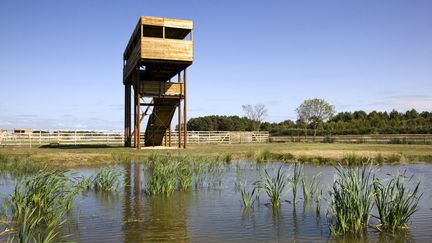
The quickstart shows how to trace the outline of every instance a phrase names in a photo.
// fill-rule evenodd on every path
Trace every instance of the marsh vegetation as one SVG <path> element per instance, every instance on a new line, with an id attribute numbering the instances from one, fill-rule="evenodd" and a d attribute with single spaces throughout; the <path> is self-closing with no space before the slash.
<path id="1" fill-rule="evenodd" d="M 297 209 L 304 214 L 308 212 L 316 223 L 322 238 L 331 237 L 347 237 L 355 239 L 370 237 L 371 231 L 390 236 L 401 231 L 409 233 L 411 229 L 410 224 L 419 208 L 423 188 L 419 180 L 414 180 L 408 172 L 390 176 L 380 171 L 381 167 L 368 160 L 357 163 L 354 154 L 349 156 L 350 162 L 336 167 L 316 165 L 312 161 L 308 162 L 285 163 L 285 158 L 292 158 L 290 154 L 282 156 L 273 152 L 263 150 L 252 155 L 258 157 L 257 162 L 237 160 L 233 154 L 227 152 L 217 156 L 193 156 L 189 154 L 177 155 L 170 153 L 152 153 L 138 162 L 126 162 L 130 155 L 114 156 L 120 164 L 113 166 L 103 166 L 85 174 L 66 170 L 56 170 L 39 167 L 33 170 L 9 166 L 19 162 L 14 158 L 1 158 L 8 166 L 2 166 L 2 173 L 12 186 L 9 194 L 3 194 L 4 202 L 1 209 L 0 238 L 15 242 L 55 242 L 74 239 L 74 228 L 90 220 L 82 211 L 87 209 L 78 203 L 88 197 L 94 197 L 93 201 L 101 201 L 105 211 L 114 210 L 105 207 L 123 201 L 128 206 L 122 206 L 125 210 L 142 202 L 150 203 L 152 213 L 163 212 L 171 208 L 159 208 L 167 203 L 189 197 L 195 198 L 190 210 L 199 210 L 202 203 L 212 205 L 208 213 L 211 218 L 211 208 L 220 208 L 214 201 L 216 197 L 224 206 L 229 200 L 229 208 L 223 207 L 217 210 L 229 210 L 230 216 L 220 211 L 216 211 L 233 222 L 236 209 L 244 212 L 239 215 L 245 220 L 270 212 L 278 227 L 292 227 L 283 223 L 282 215 L 292 212 L 295 221 L 297 216 Z M 148 219 L 135 215 L 119 217 L 126 228 L 130 225 L 145 227 Z M 117 196 L 126 197 L 118 202 Z M 23 157 L 30 161 L 32 155 Z M 175 211 L 182 212 L 182 206 Z M 230 227 L 237 228 L 233 224 L 229 223 Z"/>

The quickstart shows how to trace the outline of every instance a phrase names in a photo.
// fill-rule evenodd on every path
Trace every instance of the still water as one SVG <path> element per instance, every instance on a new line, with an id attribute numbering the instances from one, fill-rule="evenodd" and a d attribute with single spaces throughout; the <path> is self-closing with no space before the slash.
<path id="1" fill-rule="evenodd" d="M 124 186 L 116 193 L 96 193 L 91 191 L 81 195 L 75 200 L 73 212 L 70 216 L 64 230 L 70 240 L 78 242 L 264 242 L 324 242 L 333 241 L 328 230 L 326 213 L 329 202 L 328 192 L 336 169 L 331 166 L 320 166 L 304 165 L 303 172 L 306 177 L 311 177 L 321 172 L 320 183 L 324 196 L 320 216 L 315 213 L 315 205 L 303 204 L 301 186 L 296 207 L 288 201 L 292 201 L 291 187 L 286 188 L 284 202 L 278 211 L 266 206 L 267 198 L 262 194 L 260 200 L 251 210 L 244 210 L 240 201 L 241 195 L 238 189 L 238 184 L 251 185 L 266 169 L 270 171 L 282 165 L 290 171 L 289 165 L 276 163 L 260 165 L 246 161 L 237 161 L 225 167 L 217 186 L 204 187 L 186 192 L 175 192 L 171 197 L 159 196 L 148 196 L 144 193 L 145 173 L 142 165 L 133 163 L 118 167 L 125 171 Z M 411 219 L 409 232 L 393 236 L 381 234 L 372 229 L 362 241 L 377 242 L 395 241 L 400 242 L 429 242 L 432 237 L 432 164 L 411 164 L 409 165 L 385 166 L 377 167 L 376 175 L 384 178 L 389 174 L 406 171 L 407 175 L 414 175 L 414 182 L 421 181 L 421 189 L 423 195 L 419 204 L 419 209 Z M 1 177 L 0 182 L 0 199 L 6 197 L 12 190 L 15 181 L 8 177 Z M 93 174 L 98 168 L 77 169 L 75 172 L 87 176 Z M 345 242 L 352 241 L 346 238 Z"/>

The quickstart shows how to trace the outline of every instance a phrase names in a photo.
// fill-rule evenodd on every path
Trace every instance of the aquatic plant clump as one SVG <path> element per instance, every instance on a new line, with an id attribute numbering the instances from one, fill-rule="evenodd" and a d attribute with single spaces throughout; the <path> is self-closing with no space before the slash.
<path id="1" fill-rule="evenodd" d="M 355 168 L 351 167 L 347 169 L 341 168 L 337 168 L 337 174 L 330 193 L 332 198 L 328 213 L 330 216 L 328 224 L 332 235 L 344 235 L 346 234 L 359 235 L 367 228 L 373 203 L 373 190 L 371 180 L 371 167 Z"/>
<path id="2" fill-rule="evenodd" d="M 92 178 L 91 180 L 93 185 L 93 189 L 96 191 L 110 191 L 114 190 L 117 191 L 121 183 L 121 178 L 124 172 L 117 167 L 115 166 L 111 166 L 109 167 L 104 167 L 99 170 Z"/>
<path id="3" fill-rule="evenodd" d="M 244 208 L 248 208 L 252 207 L 255 201 L 255 193 L 256 189 L 254 186 L 251 191 L 250 189 L 249 191 L 244 187 L 242 185 L 241 190 L 241 199 L 242 205 Z"/>
<path id="4" fill-rule="evenodd" d="M 21 180 L 17 183 L 13 192 L 9 199 L 5 203 L 5 211 L 10 213 L 6 216 L 12 230 L 9 239 L 12 242 L 57 242 L 62 240 L 61 229 L 65 221 L 65 215 L 72 207 L 72 203 L 74 198 L 79 192 L 73 180 L 60 171 L 40 171 L 34 175 Z"/>
<path id="5" fill-rule="evenodd" d="M 403 183 L 405 175 L 395 175 L 388 183 L 384 183 L 382 180 L 376 179 L 373 184 L 375 195 L 375 201 L 378 213 L 378 218 L 381 224 L 376 227 L 380 230 L 394 232 L 399 230 L 408 228 L 407 223 L 410 218 L 418 209 L 418 204 L 422 194 L 419 193 L 419 184 L 418 182 L 413 190 L 409 190 Z"/>
<path id="6" fill-rule="evenodd" d="M 300 180 L 303 167 L 304 166 L 298 163 L 296 163 L 295 162 L 293 171 L 293 176 L 290 181 L 291 181 L 292 186 L 293 198 L 293 204 L 295 205 L 297 201 L 297 195 L 298 187 Z"/>
<path id="7" fill-rule="evenodd" d="M 21 177 L 25 175 L 30 175 L 38 172 L 39 171 L 44 169 L 44 166 L 40 165 L 40 164 L 33 160 L 31 153 L 26 153 L 18 155 L 14 155 L 5 153 L 0 153 L 0 173 L 5 173 L 14 177 Z"/>
<path id="8" fill-rule="evenodd" d="M 319 181 L 318 179 L 320 175 L 320 173 L 316 174 L 318 175 L 313 176 L 311 180 L 309 181 L 304 177 L 306 176 L 302 176 L 301 180 L 303 192 L 303 197 L 305 202 L 309 202 L 315 199 L 316 199 L 319 187 Z"/>
<path id="9" fill-rule="evenodd" d="M 159 194 L 170 195 L 176 190 L 180 190 L 185 191 L 192 188 L 194 182 L 200 184 L 202 180 L 202 177 L 196 175 L 203 173 L 204 169 L 202 166 L 195 166 L 194 162 L 190 157 L 186 156 L 174 157 L 170 154 L 163 155 L 157 154 L 152 154 L 148 160 L 144 162 L 145 168 L 145 172 L 147 176 L 146 189 L 146 193 L 150 195 L 155 195 Z"/>
<path id="10" fill-rule="evenodd" d="M 274 207 L 276 207 L 280 206 L 282 194 L 287 184 L 287 177 L 286 172 L 282 170 L 282 166 L 280 166 L 275 176 L 271 176 L 268 172 L 268 170 L 265 170 L 265 177 L 258 180 L 255 184 L 258 188 L 263 189 L 266 193 L 270 200 L 270 204 Z"/>

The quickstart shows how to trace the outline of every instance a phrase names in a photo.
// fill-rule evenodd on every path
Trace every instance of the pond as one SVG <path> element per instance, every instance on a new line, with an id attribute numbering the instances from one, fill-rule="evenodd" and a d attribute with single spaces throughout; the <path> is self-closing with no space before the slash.
<path id="1" fill-rule="evenodd" d="M 258 163 L 247 161 L 234 161 L 225 165 L 214 175 L 207 174 L 200 186 L 186 191 L 176 191 L 170 196 L 155 195 L 150 196 L 145 193 L 146 172 L 142 163 L 118 164 L 118 169 L 125 172 L 122 178 L 124 184 L 118 192 L 104 193 L 90 191 L 80 194 L 74 201 L 72 213 L 68 217 L 63 230 L 70 240 L 78 242 L 226 242 L 326 242 L 333 239 L 330 235 L 326 214 L 330 201 L 329 193 L 335 172 L 335 166 L 317 166 L 305 164 L 303 170 L 304 177 L 309 178 L 320 173 L 319 184 L 323 191 L 321 212 L 318 216 L 315 204 L 304 203 L 301 186 L 299 189 L 297 203 L 294 207 L 291 186 L 286 187 L 282 197 L 283 201 L 279 209 L 274 209 L 267 204 L 268 200 L 263 193 L 257 202 L 248 210 L 242 206 L 239 185 L 249 186 L 263 175 L 265 170 L 272 172 L 281 166 L 292 174 L 292 165 L 283 163 Z M 407 175 L 414 175 L 413 182 L 421 182 L 422 195 L 417 211 L 409 221 L 409 231 L 393 236 L 381 233 L 370 228 L 364 241 L 383 242 L 390 240 L 404 242 L 416 241 L 420 242 L 427 241 L 432 237 L 432 168 L 431 164 L 407 164 L 405 165 L 388 165 L 376 167 L 375 175 L 385 177 L 391 174 L 406 171 Z M 5 199 L 13 190 L 15 181 L 12 177 L 3 175 L 0 180 L 0 199 Z M 96 172 L 98 168 L 82 168 L 74 171 L 85 176 L 90 176 Z"/>

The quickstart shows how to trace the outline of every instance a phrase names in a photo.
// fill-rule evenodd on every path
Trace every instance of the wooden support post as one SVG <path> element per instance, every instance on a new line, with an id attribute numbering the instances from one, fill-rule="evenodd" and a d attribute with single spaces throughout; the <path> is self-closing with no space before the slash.
<path id="1" fill-rule="evenodd" d="M 178 141 L 178 148 L 181 148 L 181 98 L 180 96 L 178 103 L 178 123 L 177 127 Z M 178 83 L 182 82 L 181 81 L 180 77 L 180 73 L 178 73 Z"/>
<path id="2" fill-rule="evenodd" d="M 131 85 L 129 84 L 125 84 L 125 107 L 124 105 L 125 111 L 125 115 L 124 139 L 124 146 L 126 147 L 130 147 L 131 145 Z"/>
<path id="3" fill-rule="evenodd" d="M 184 138 L 183 147 L 186 148 L 187 144 L 187 105 L 186 80 L 186 69 L 184 69 L 183 74 L 183 90 L 184 88 L 183 95 L 183 106 L 184 104 L 183 113 L 183 127 L 184 125 L 183 133 L 184 131 L 183 138 Z"/>
<path id="4" fill-rule="evenodd" d="M 134 146 L 136 149 L 137 143 L 137 101 L 136 97 L 137 89 L 136 85 L 134 85 L 134 100 L 133 98 L 134 102 L 134 136 L 133 134 L 134 138 Z"/>
<path id="5" fill-rule="evenodd" d="M 141 121 L 140 116 L 140 100 L 139 83 L 139 79 L 138 81 L 136 98 L 136 102 L 137 118 L 137 134 L 137 143 L 136 148 L 139 149 L 141 148 L 140 139 L 140 125 Z"/>
<path id="6" fill-rule="evenodd" d="M 169 129 L 169 147 L 171 147 L 172 141 L 172 135 L 171 124 L 170 122 Z"/>
<path id="7" fill-rule="evenodd" d="M 182 128 L 181 121 L 181 99 L 179 99 L 178 106 L 178 123 L 177 127 L 178 137 L 178 148 L 181 148 L 181 126 Z"/>

